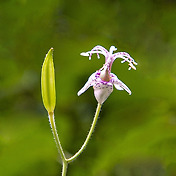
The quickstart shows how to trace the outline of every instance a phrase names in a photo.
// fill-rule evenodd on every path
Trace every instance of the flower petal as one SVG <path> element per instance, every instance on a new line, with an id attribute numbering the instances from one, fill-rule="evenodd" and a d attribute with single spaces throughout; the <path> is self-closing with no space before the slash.
<path id="1" fill-rule="evenodd" d="M 94 93 L 95 97 L 98 102 L 98 103 L 103 104 L 105 101 L 109 96 L 112 92 L 113 90 L 113 84 L 109 82 L 102 81 L 98 81 L 94 84 L 93 89 L 94 87 Z"/>
<path id="2" fill-rule="evenodd" d="M 126 90 L 129 94 L 130 95 L 131 95 L 131 91 L 123 82 L 119 80 L 117 76 L 115 74 L 111 73 L 112 78 L 114 85 L 117 90 Z"/>
<path id="3" fill-rule="evenodd" d="M 77 95 L 79 96 L 83 93 L 91 86 L 93 86 L 94 83 L 96 79 L 95 74 L 97 73 L 93 73 L 89 78 L 87 82 L 85 84 L 82 89 L 78 91 Z"/>

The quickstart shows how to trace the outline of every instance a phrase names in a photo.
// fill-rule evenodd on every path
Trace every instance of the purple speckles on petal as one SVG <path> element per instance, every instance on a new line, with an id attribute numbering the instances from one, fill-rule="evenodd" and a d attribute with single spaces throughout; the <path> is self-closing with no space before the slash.
<path id="1" fill-rule="evenodd" d="M 101 104 L 107 99 L 112 92 L 113 90 L 113 85 L 112 84 L 110 85 L 106 84 L 105 86 L 102 82 L 99 87 L 95 86 L 94 87 L 94 94 L 97 101 Z"/>

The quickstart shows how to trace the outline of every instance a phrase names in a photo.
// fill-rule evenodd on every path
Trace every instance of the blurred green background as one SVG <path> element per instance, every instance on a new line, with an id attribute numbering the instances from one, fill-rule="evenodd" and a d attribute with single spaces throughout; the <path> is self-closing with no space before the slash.
<path id="1" fill-rule="evenodd" d="M 138 63 L 137 70 L 128 71 L 128 64 L 120 64 L 120 58 L 114 62 L 112 70 L 132 91 L 131 97 L 124 91 L 114 91 L 103 106 L 97 126 L 92 138 L 86 149 L 78 159 L 69 165 L 68 176 L 176 176 L 176 67 L 176 0 L 170 0 L 80 0 L 0 0 L 0 7 L 0 175 L 5 176 L 54 176 L 61 175 L 61 167 L 59 158 L 47 118 L 47 113 L 42 104 L 40 88 L 40 78 L 41 68 L 45 55 L 51 47 L 54 47 L 54 59 L 56 75 L 57 104 L 55 112 L 57 129 L 67 156 L 74 154 L 83 143 L 91 124 L 97 103 L 93 95 L 92 87 L 79 97 L 77 95 L 78 90 L 84 85 L 90 75 L 101 67 L 104 62 L 104 56 L 99 60 L 94 55 L 90 62 L 88 58 L 80 56 L 81 52 L 88 51 L 98 44 L 108 49 L 112 45 L 116 46 L 119 51 L 127 51 Z"/>

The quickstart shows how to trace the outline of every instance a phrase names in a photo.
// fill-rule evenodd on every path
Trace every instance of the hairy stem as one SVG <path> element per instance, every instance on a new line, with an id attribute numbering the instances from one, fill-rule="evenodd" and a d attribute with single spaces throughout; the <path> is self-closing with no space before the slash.
<path id="1" fill-rule="evenodd" d="M 62 160 L 62 176 L 66 176 L 67 172 L 68 163 L 71 162 L 77 158 L 85 149 L 88 143 L 95 128 L 99 115 L 101 108 L 102 105 L 98 103 L 95 115 L 90 129 L 85 141 L 80 149 L 76 154 L 71 157 L 67 159 L 66 159 L 63 149 L 61 145 L 59 137 L 57 133 L 55 121 L 54 116 L 54 112 L 49 112 L 48 114 L 51 127 L 55 141 L 57 148 Z"/>
<path id="2" fill-rule="evenodd" d="M 101 108 L 102 105 L 99 103 L 98 103 L 96 111 L 92 124 L 89 132 L 85 141 L 79 151 L 73 156 L 68 159 L 65 160 L 69 163 L 70 162 L 71 162 L 77 158 L 85 149 L 88 143 L 95 128 L 97 120 L 98 120 L 98 118 Z"/>
<path id="3" fill-rule="evenodd" d="M 65 156 L 64 152 L 61 145 L 59 137 L 57 133 L 55 121 L 54 116 L 54 112 L 49 112 L 48 114 L 51 128 L 52 130 L 56 145 L 58 149 L 58 151 L 61 157 L 63 166 L 62 169 L 62 176 L 66 176 L 67 169 L 68 163 Z"/>
<path id="4" fill-rule="evenodd" d="M 68 163 L 66 160 L 64 163 L 63 161 L 62 170 L 62 176 L 66 176 L 67 171 Z"/>

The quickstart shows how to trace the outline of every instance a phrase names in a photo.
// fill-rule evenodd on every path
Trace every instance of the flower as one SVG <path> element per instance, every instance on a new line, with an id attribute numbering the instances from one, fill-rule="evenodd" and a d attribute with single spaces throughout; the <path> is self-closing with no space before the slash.
<path id="1" fill-rule="evenodd" d="M 129 88 L 121 81 L 118 78 L 115 74 L 111 73 L 111 69 L 112 65 L 116 58 L 120 58 L 124 60 L 121 61 L 121 63 L 128 62 L 129 67 L 129 71 L 132 67 L 132 69 L 136 70 L 136 67 L 133 65 L 137 65 L 137 64 L 134 60 L 128 53 L 124 52 L 118 52 L 113 54 L 113 52 L 117 50 L 118 49 L 114 46 L 111 46 L 109 51 L 108 51 L 103 47 L 99 45 L 97 45 L 90 51 L 81 53 L 82 56 L 89 56 L 89 60 L 91 60 L 91 58 L 92 54 L 96 53 L 99 60 L 100 57 L 99 54 L 103 54 L 105 57 L 105 63 L 102 68 L 97 71 L 91 75 L 86 83 L 80 91 L 79 89 L 78 96 L 79 96 L 83 93 L 91 86 L 93 86 L 94 90 L 94 94 L 96 99 L 98 102 L 98 103 L 103 104 L 104 102 L 109 96 L 112 93 L 113 89 L 113 84 L 117 90 L 126 90 L 131 96 L 131 92 Z"/>

